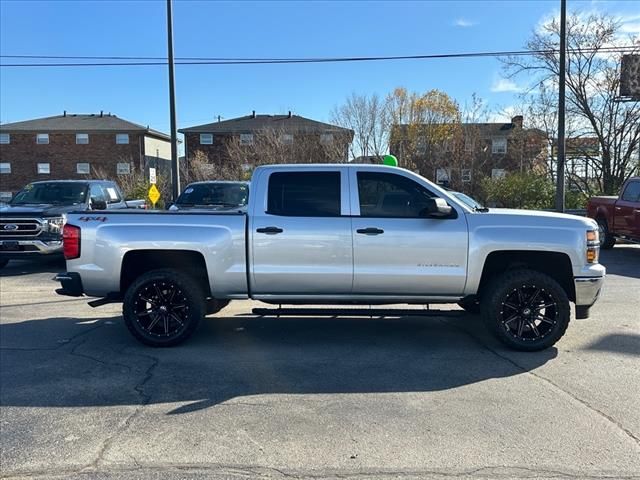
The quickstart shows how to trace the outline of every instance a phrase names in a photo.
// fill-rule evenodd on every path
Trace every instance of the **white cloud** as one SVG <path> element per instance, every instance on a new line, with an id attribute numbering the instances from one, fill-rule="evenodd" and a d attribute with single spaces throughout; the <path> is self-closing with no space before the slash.
<path id="1" fill-rule="evenodd" d="M 453 25 L 457 27 L 467 28 L 475 25 L 478 23 L 464 18 L 459 18 L 454 21 Z"/>
<path id="2" fill-rule="evenodd" d="M 520 92 L 524 89 L 519 86 L 512 80 L 503 78 L 498 78 L 500 79 L 496 79 L 491 87 L 491 92 L 498 93 L 516 92 Z"/>

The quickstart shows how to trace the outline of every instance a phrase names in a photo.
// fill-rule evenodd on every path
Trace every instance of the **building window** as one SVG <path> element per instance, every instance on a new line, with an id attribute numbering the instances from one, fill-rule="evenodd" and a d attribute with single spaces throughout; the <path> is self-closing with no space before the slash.
<path id="1" fill-rule="evenodd" d="M 416 153 L 422 155 L 426 153 L 427 146 L 427 142 L 425 137 L 424 136 L 420 136 L 417 140 L 416 145 Z"/>
<path id="2" fill-rule="evenodd" d="M 36 143 L 39 144 L 49 144 L 49 134 L 45 133 L 40 133 L 36 135 Z"/>
<path id="3" fill-rule="evenodd" d="M 284 144 L 293 144 L 294 139 L 293 138 L 293 134 L 282 134 L 281 137 L 281 142 Z"/>
<path id="4" fill-rule="evenodd" d="M 320 137 L 320 143 L 323 144 L 329 144 L 333 143 L 334 138 L 333 134 L 329 134 L 321 134 Z"/>
<path id="5" fill-rule="evenodd" d="M 471 182 L 472 174 L 472 170 L 470 169 L 462 169 L 461 172 L 461 180 L 463 183 L 467 183 Z"/>
<path id="6" fill-rule="evenodd" d="M 474 149 L 474 143 L 473 139 L 466 138 L 465 141 L 464 148 L 465 152 L 472 152 Z"/>
<path id="7" fill-rule="evenodd" d="M 37 166 L 37 173 L 40 174 L 50 174 L 50 163 L 38 163 Z"/>
<path id="8" fill-rule="evenodd" d="M 451 169 L 449 168 L 437 168 L 436 171 L 436 183 L 438 184 L 445 185 L 445 186 L 450 184 L 451 178 Z"/>
<path id="9" fill-rule="evenodd" d="M 240 134 L 240 144 L 243 145 L 252 145 L 253 143 L 253 134 Z"/>
<path id="10" fill-rule="evenodd" d="M 77 174 L 90 174 L 90 164 L 88 163 L 77 163 Z"/>
<path id="11" fill-rule="evenodd" d="M 505 138 L 496 138 L 492 139 L 492 153 L 495 154 L 505 154 L 507 151 L 507 139 Z"/>
<path id="12" fill-rule="evenodd" d="M 0 174 L 10 174 L 11 172 L 11 164 L 7 162 L 3 162 L 1 163 L 0 164 Z"/>
<path id="13" fill-rule="evenodd" d="M 120 175 L 127 175 L 131 173 L 131 167 L 130 163 L 117 163 L 117 174 Z"/>
<path id="14" fill-rule="evenodd" d="M 77 133 L 76 136 L 76 144 L 88 144 L 89 142 L 89 135 L 86 133 Z"/>
<path id="15" fill-rule="evenodd" d="M 118 133 L 120 134 L 116 134 L 116 144 L 129 144 L 129 134 L 123 133 Z"/>
<path id="16" fill-rule="evenodd" d="M 10 144 L 10 134 L 6 133 L 1 133 L 0 136 L 0 144 Z"/>
<path id="17" fill-rule="evenodd" d="M 203 145 L 212 145 L 213 143 L 213 134 L 209 133 L 202 133 L 204 134 L 200 134 L 200 144 Z"/>
<path id="18" fill-rule="evenodd" d="M 3 191 L 1 192 L 0 193 L 0 202 L 7 202 L 11 200 L 13 196 L 12 192 Z"/>
<path id="19" fill-rule="evenodd" d="M 453 141 L 449 139 L 444 141 L 443 147 L 444 152 L 453 152 Z"/>
<path id="20" fill-rule="evenodd" d="M 492 171 L 491 175 L 492 179 L 501 179 L 505 177 L 506 176 L 506 172 L 505 169 L 492 169 Z"/>

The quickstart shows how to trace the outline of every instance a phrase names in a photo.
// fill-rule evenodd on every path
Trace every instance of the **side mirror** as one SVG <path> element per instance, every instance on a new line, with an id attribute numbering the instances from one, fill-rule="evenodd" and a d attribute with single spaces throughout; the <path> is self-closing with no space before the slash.
<path id="1" fill-rule="evenodd" d="M 90 205 L 92 210 L 106 210 L 107 208 L 107 204 L 105 200 L 101 199 L 97 199 L 93 198 L 92 200 L 91 198 Z"/>
<path id="2" fill-rule="evenodd" d="M 453 210 L 451 206 L 449 206 L 445 200 L 441 198 L 430 198 L 427 202 L 427 206 L 420 212 L 421 216 L 428 218 L 441 218 L 450 216 L 452 214 Z"/>

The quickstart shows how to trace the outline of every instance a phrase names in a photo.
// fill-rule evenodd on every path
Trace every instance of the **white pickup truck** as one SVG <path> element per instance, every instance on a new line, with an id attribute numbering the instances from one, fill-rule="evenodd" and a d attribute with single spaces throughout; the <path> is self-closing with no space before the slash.
<path id="1" fill-rule="evenodd" d="M 451 194 L 413 172 L 394 167 L 338 164 L 334 165 L 286 165 L 257 167 L 252 178 L 248 208 L 232 212 L 153 212 L 111 211 L 69 214 L 63 233 L 68 272 L 57 275 L 62 295 L 103 297 L 89 304 L 93 305 L 123 301 L 123 316 L 128 329 L 139 341 L 152 346 L 173 346 L 190 337 L 203 316 L 220 310 L 232 299 L 253 299 L 272 304 L 363 305 L 457 303 L 469 312 L 480 313 L 489 328 L 506 345 L 519 350 L 540 350 L 555 344 L 568 328 L 573 301 L 577 318 L 586 318 L 603 285 L 606 269 L 598 263 L 599 248 L 598 227 L 594 220 L 562 214 L 500 209 L 471 208 Z"/>

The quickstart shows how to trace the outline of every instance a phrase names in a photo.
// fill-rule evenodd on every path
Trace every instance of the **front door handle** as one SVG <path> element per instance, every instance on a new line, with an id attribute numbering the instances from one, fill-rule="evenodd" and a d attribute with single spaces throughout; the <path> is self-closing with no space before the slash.
<path id="1" fill-rule="evenodd" d="M 259 228 L 255 231 L 258 233 L 271 234 L 278 234 L 283 232 L 283 229 L 282 229 L 278 227 L 271 226 L 269 227 Z"/>
<path id="2" fill-rule="evenodd" d="M 358 229 L 356 231 L 358 234 L 375 235 L 383 234 L 385 232 L 382 229 L 369 227 L 370 228 Z"/>

